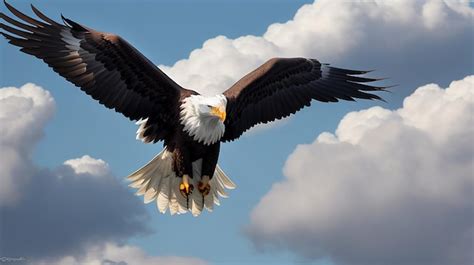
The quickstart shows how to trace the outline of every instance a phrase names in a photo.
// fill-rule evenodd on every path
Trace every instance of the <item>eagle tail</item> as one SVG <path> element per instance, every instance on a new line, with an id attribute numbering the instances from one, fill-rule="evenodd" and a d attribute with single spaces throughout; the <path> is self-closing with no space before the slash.
<path id="1" fill-rule="evenodd" d="M 129 186 L 137 189 L 136 195 L 144 195 L 144 203 L 148 203 L 156 201 L 158 210 L 164 214 L 169 207 L 171 215 L 185 213 L 189 211 L 195 216 L 199 216 L 204 208 L 211 212 L 213 209 L 214 205 L 220 205 L 219 197 L 228 198 L 226 189 L 234 189 L 236 186 L 229 177 L 225 174 L 218 164 L 213 176 L 209 182 L 211 190 L 204 198 L 196 189 L 189 197 L 187 202 L 178 189 L 182 179 L 177 177 L 173 169 L 172 153 L 168 152 L 165 148 L 147 164 L 130 175 L 126 178 L 131 182 Z M 196 188 L 201 177 L 202 159 L 193 162 L 193 179 L 189 180 Z"/>

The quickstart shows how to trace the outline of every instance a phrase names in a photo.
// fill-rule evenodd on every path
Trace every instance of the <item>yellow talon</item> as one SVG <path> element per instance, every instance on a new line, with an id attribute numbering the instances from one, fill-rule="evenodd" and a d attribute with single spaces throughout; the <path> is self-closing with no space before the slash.
<path id="1" fill-rule="evenodd" d="M 186 198 L 192 193 L 193 189 L 193 185 L 191 184 L 189 184 L 189 176 L 187 175 L 183 175 L 182 179 L 182 183 L 180 184 L 179 189 L 182 195 Z"/>
<path id="2" fill-rule="evenodd" d="M 181 190 L 186 193 L 190 193 L 190 185 L 187 183 L 181 183 L 180 186 L 180 190 Z"/>

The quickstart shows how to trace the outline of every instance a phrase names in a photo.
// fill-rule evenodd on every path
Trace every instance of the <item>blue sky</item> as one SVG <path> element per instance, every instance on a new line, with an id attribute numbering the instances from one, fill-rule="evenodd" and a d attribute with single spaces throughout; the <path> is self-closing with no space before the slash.
<path id="1" fill-rule="evenodd" d="M 446 88 L 451 81 L 461 79 L 473 72 L 472 63 L 472 23 L 465 25 L 473 17 L 462 16 L 443 5 L 450 12 L 442 21 L 453 24 L 453 36 L 446 36 L 445 28 L 413 28 L 388 20 L 376 25 L 377 18 L 360 22 L 360 26 L 343 34 L 339 22 L 333 24 L 315 24 L 319 20 L 298 22 L 298 27 L 280 32 L 301 31 L 303 35 L 307 29 L 327 27 L 327 33 L 333 30 L 342 37 L 324 39 L 294 38 L 295 45 L 303 43 L 299 49 L 282 48 L 275 56 L 298 56 L 315 57 L 338 66 L 359 69 L 377 69 L 371 76 L 392 78 L 382 84 L 399 84 L 391 93 L 381 94 L 388 102 L 344 102 L 336 104 L 314 104 L 281 124 L 249 133 L 236 142 L 225 144 L 221 149 L 219 164 L 237 185 L 237 189 L 230 192 L 230 198 L 223 199 L 215 211 L 195 218 L 190 215 L 172 216 L 158 213 L 154 204 L 145 205 L 149 218 L 147 225 L 153 232 L 138 233 L 121 241 L 139 247 L 153 256 L 190 256 L 199 258 L 214 264 L 290 264 L 302 262 L 310 264 L 332 264 L 330 252 L 313 259 L 285 247 L 285 241 L 259 249 L 245 232 L 249 225 L 251 212 L 276 182 L 284 180 L 283 168 L 289 156 L 298 145 L 312 143 L 319 134 L 326 131 L 333 132 L 346 113 L 375 106 L 391 109 L 401 108 L 403 100 L 419 86 L 429 83 L 436 83 Z M 222 35 L 231 40 L 247 35 L 262 36 L 272 23 L 285 23 L 293 18 L 297 10 L 313 1 L 241 1 L 234 1 L 84 1 L 15 1 L 14 6 L 30 14 L 28 6 L 30 2 L 52 18 L 59 19 L 60 14 L 98 30 L 119 34 L 155 63 L 172 67 L 179 60 L 188 58 L 191 52 L 202 47 L 205 41 Z M 53 118 L 45 125 L 43 138 L 34 149 L 32 159 L 38 167 L 55 169 L 66 160 L 87 155 L 107 162 L 114 176 L 125 186 L 124 177 L 145 163 L 161 150 L 161 144 L 145 145 L 135 139 L 136 125 L 119 114 L 105 108 L 49 69 L 43 62 L 22 53 L 5 41 L 0 41 L 0 75 L 2 87 L 20 87 L 29 81 L 49 91 L 54 99 L 56 108 Z M 188 84 L 187 73 L 175 69 L 171 75 Z M 255 61 L 249 61 L 247 66 L 225 69 L 241 73 L 254 66 Z M 306 7 L 324 10 L 329 14 L 338 8 L 322 6 Z M 211 62 L 205 66 L 220 68 L 220 64 Z M 344 42 L 340 50 L 336 50 L 336 41 Z M 413 8 L 408 4 L 400 4 L 401 8 Z M 420 7 L 413 7 L 416 18 Z M 291 206 L 285 214 L 292 215 Z M 222 91 L 229 85 L 223 82 Z M 312 49 L 312 41 L 319 50 Z M 365 38 L 358 39 L 360 31 Z M 2 12 L 9 13 L 3 5 Z M 389 7 L 379 7 L 394 11 Z"/>

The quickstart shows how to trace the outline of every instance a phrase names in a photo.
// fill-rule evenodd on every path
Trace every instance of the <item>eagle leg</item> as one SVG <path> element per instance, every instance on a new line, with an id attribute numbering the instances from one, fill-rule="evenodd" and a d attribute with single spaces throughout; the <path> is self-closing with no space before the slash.
<path id="1" fill-rule="evenodd" d="M 189 207 L 189 195 L 191 195 L 194 188 L 192 184 L 189 183 L 189 176 L 185 174 L 182 177 L 182 181 L 179 187 L 180 192 L 182 195 L 182 196 L 186 198 L 187 206 L 188 209 Z"/>
<path id="2" fill-rule="evenodd" d="M 198 184 L 198 189 L 201 194 L 203 197 L 207 196 L 210 192 L 210 185 L 209 183 L 210 177 L 206 175 L 204 175 L 201 180 Z"/>

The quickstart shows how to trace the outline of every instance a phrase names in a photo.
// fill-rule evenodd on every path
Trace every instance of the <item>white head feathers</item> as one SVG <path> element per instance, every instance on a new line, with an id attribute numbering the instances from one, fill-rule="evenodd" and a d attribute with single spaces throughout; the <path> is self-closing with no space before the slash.
<path id="1" fill-rule="evenodd" d="M 180 120 L 181 124 L 184 125 L 184 131 L 188 133 L 195 140 L 204 144 L 209 145 L 219 141 L 224 134 L 225 128 L 222 118 L 218 116 L 214 113 L 216 109 L 225 116 L 227 100 L 224 95 L 218 95 L 210 97 L 206 97 L 201 95 L 192 95 L 186 98 L 181 105 Z"/>

